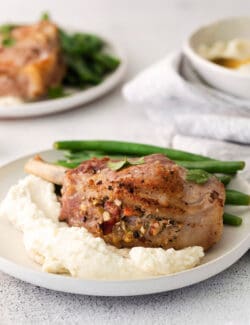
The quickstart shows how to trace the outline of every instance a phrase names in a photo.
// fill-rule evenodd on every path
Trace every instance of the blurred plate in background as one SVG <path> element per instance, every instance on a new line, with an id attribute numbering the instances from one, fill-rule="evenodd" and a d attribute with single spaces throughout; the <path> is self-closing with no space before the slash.
<path id="1" fill-rule="evenodd" d="M 10 106 L 0 106 L 0 118 L 19 118 L 40 116 L 44 115 L 57 113 L 78 107 L 90 102 L 108 93 L 120 83 L 125 75 L 127 65 L 127 61 L 125 56 L 122 50 L 110 42 L 103 39 L 106 41 L 108 53 L 116 56 L 121 60 L 120 64 L 116 70 L 108 75 L 99 85 L 89 87 L 88 89 L 80 90 L 75 91 L 70 95 L 66 97 L 56 99 L 48 100 L 38 100 L 34 102 L 26 103 Z"/>

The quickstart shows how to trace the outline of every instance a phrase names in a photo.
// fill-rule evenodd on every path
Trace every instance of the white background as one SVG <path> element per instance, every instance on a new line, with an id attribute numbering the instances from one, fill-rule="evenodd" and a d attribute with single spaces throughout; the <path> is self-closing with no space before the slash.
<path id="1" fill-rule="evenodd" d="M 31 286 L 0 273 L 0 324 L 80 324 L 154 324 L 197 324 L 250 324 L 250 254 L 248 253 L 236 265 L 214 278 L 186 289 L 159 295 L 131 298 L 99 298 L 62 294 Z M 197 26 L 224 16 L 245 15 L 250 14 L 250 1 L 243 0 L 103 0 L 0 0 L 0 21 L 36 21 L 42 11 L 48 10 L 58 23 L 63 25 L 101 33 L 120 45 L 128 56 L 129 67 L 126 79 L 130 78 L 145 67 L 163 57 L 171 50 L 180 48 L 188 34 Z M 125 102 L 118 87 L 115 91 L 101 99 L 81 108 L 61 114 L 34 119 L 12 120 L 0 120 L 0 164 L 24 154 L 50 148 L 53 141 L 60 139 L 86 138 L 132 139 L 157 143 L 165 142 L 158 131 L 147 119 L 142 108 L 134 107 Z"/>

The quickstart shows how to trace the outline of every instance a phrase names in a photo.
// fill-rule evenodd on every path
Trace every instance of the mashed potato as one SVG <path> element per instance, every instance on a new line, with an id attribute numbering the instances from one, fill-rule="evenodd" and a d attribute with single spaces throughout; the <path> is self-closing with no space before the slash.
<path id="1" fill-rule="evenodd" d="M 201 259 L 204 255 L 203 248 L 198 246 L 190 247 L 177 251 L 173 249 L 164 250 L 160 248 L 147 248 L 137 247 L 130 249 L 118 249 L 105 243 L 101 238 L 95 238 L 85 228 L 69 227 L 64 223 L 58 221 L 60 210 L 60 205 L 54 192 L 54 185 L 34 176 L 27 176 L 16 185 L 12 186 L 0 207 L 0 217 L 9 219 L 15 227 L 23 232 L 23 239 L 25 248 L 33 260 L 42 265 L 43 270 L 47 272 L 68 274 L 75 277 L 94 279 L 103 279 L 107 280 L 122 279 L 132 279 L 171 274 L 191 268 L 199 264 Z"/>
<path id="2" fill-rule="evenodd" d="M 24 103 L 24 102 L 20 97 L 8 96 L 0 96 L 0 106 L 8 107 L 11 106 L 19 105 Z"/>

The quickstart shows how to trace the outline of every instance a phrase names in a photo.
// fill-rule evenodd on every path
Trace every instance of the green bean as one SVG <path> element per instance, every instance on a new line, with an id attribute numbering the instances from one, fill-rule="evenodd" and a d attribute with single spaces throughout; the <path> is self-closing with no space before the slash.
<path id="1" fill-rule="evenodd" d="M 88 62 L 88 65 L 91 70 L 92 71 L 97 75 L 100 77 L 103 77 L 106 73 L 107 71 L 105 67 L 101 64 L 97 62 L 93 61 L 94 62 Z"/>
<path id="2" fill-rule="evenodd" d="M 82 89 L 83 85 L 81 84 L 83 84 L 79 77 L 78 73 L 74 72 L 76 71 L 72 69 L 68 66 L 67 68 L 67 72 L 63 80 L 63 85 L 79 88 L 80 86 Z"/>
<path id="3" fill-rule="evenodd" d="M 67 94 L 65 92 L 64 88 L 60 85 L 61 86 L 57 86 L 51 87 L 49 88 L 48 91 L 47 95 L 49 99 L 54 99 L 61 98 L 67 96 Z"/>
<path id="4" fill-rule="evenodd" d="M 72 41 L 75 47 L 75 50 L 77 47 L 78 52 L 76 53 L 80 55 L 91 56 L 98 52 L 103 48 L 104 44 L 103 40 L 98 37 L 99 36 L 93 35 L 80 33 L 76 33 L 72 35 Z"/>
<path id="5" fill-rule="evenodd" d="M 82 59 L 77 57 L 78 58 L 72 57 L 67 57 L 66 59 L 66 63 L 71 70 L 78 76 L 81 83 L 87 83 L 94 84 L 94 85 L 98 84 L 103 80 L 97 74 L 93 73 Z"/>
<path id="6" fill-rule="evenodd" d="M 98 53 L 93 56 L 95 62 L 100 64 L 103 68 L 104 71 L 107 72 L 112 71 L 116 69 L 120 63 L 120 60 L 109 55 L 101 53 Z"/>
<path id="7" fill-rule="evenodd" d="M 86 55 L 90 56 L 99 51 L 103 48 L 104 44 L 103 40 L 97 36 L 88 34 L 78 33 L 70 34 L 61 29 L 59 31 L 59 37 L 62 49 L 64 54 L 71 56 L 86 56 Z"/>
<path id="8" fill-rule="evenodd" d="M 224 213 L 223 216 L 223 223 L 229 225 L 236 226 L 240 226 L 242 223 L 242 218 L 239 217 L 228 213 Z"/>
<path id="9" fill-rule="evenodd" d="M 137 143 L 123 142 L 118 141 L 86 140 L 81 140 L 77 141 L 59 141 L 54 143 L 54 148 L 61 150 L 69 150 L 73 152 L 76 151 L 92 150 L 94 151 L 96 150 L 105 152 L 107 154 L 118 154 L 127 155 L 142 156 L 156 153 L 160 153 L 165 155 L 174 160 L 191 161 L 197 161 L 212 160 L 211 158 L 179 150 L 170 148 L 166 148 L 150 145 Z"/>
<path id="10" fill-rule="evenodd" d="M 120 63 L 119 59 L 108 54 L 104 53 L 105 47 L 105 42 L 99 37 L 95 35 L 83 33 L 68 33 L 62 29 L 59 29 L 59 38 L 65 63 L 66 63 L 66 73 L 63 81 L 63 85 L 76 87 L 84 89 L 85 88 L 92 85 L 97 85 L 102 82 L 106 75 L 116 69 Z"/>
<path id="11" fill-rule="evenodd" d="M 238 170 L 242 170 L 246 164 L 242 161 L 222 161 L 214 160 L 212 161 L 176 161 L 176 165 L 177 164 L 187 169 L 201 169 L 211 173 L 218 173 L 233 174 L 237 172 Z"/>
<path id="12" fill-rule="evenodd" d="M 240 205 L 245 206 L 250 205 L 250 197 L 248 194 L 242 193 L 242 192 L 230 189 L 227 189 L 226 192 L 226 204 L 235 205 Z"/>
<path id="13" fill-rule="evenodd" d="M 232 178 L 230 175 L 216 175 L 217 179 L 221 181 L 225 186 L 229 184 Z"/>

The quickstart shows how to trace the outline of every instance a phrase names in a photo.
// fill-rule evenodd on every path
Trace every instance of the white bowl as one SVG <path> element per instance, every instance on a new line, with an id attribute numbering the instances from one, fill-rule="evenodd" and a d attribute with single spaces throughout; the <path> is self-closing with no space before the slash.
<path id="1" fill-rule="evenodd" d="M 220 20 L 214 23 L 202 27 L 191 34 L 184 46 L 184 53 L 203 80 L 213 87 L 235 96 L 250 99 L 250 76 L 241 74 L 227 68 L 225 68 L 205 59 L 198 54 L 197 50 L 201 44 L 205 44 L 210 45 L 217 41 L 229 41 L 236 38 L 250 39 L 250 17 L 238 17 L 236 18 L 231 18 Z"/>

